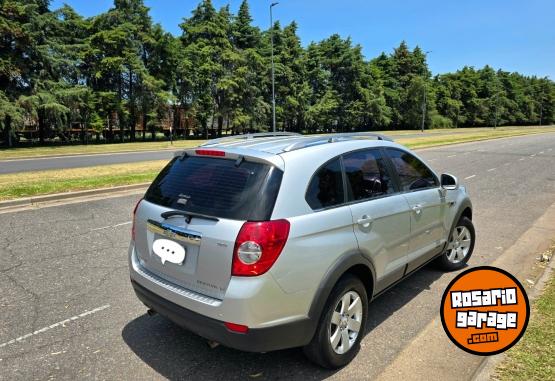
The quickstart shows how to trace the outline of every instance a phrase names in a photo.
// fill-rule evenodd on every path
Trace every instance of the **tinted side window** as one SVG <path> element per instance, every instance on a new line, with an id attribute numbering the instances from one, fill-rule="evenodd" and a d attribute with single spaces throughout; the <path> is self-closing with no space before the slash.
<path id="1" fill-rule="evenodd" d="M 341 169 L 340 160 L 338 158 L 331 161 L 317 171 L 313 177 L 308 187 L 306 195 L 306 200 L 312 209 L 320 209 L 341 204 L 344 202 L 344 193 Z"/>
<path id="2" fill-rule="evenodd" d="M 343 156 L 343 161 L 348 184 L 350 187 L 349 200 L 364 200 L 382 196 L 394 192 L 394 186 L 390 175 L 387 170 L 384 160 L 379 150 L 366 150 L 349 153 Z"/>
<path id="3" fill-rule="evenodd" d="M 405 191 L 409 191 L 434 187 L 439 185 L 435 176 L 422 162 L 412 155 L 404 151 L 392 149 L 387 149 L 387 152 L 398 174 L 400 181 L 401 190 Z"/>

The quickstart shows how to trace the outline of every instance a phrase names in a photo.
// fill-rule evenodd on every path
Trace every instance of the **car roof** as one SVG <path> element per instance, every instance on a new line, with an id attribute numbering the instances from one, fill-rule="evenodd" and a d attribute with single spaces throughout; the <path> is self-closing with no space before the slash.
<path id="1" fill-rule="evenodd" d="M 368 132 L 309 135 L 302 135 L 294 133 L 279 133 L 268 133 L 237 135 L 210 140 L 197 147 L 186 149 L 186 153 L 192 156 L 197 156 L 199 150 L 218 150 L 225 151 L 228 158 L 237 159 L 242 156 L 270 163 L 283 170 L 285 165 L 285 161 L 289 158 L 296 160 L 303 157 L 309 157 L 315 155 L 319 158 L 334 156 L 346 152 L 360 149 L 385 146 L 405 149 L 407 148 L 395 143 L 389 138 L 383 135 Z M 204 152 L 199 155 L 207 154 Z"/>
<path id="2" fill-rule="evenodd" d="M 342 133 L 318 135 L 303 135 L 292 133 L 267 133 L 238 135 L 211 140 L 199 146 L 205 148 L 226 149 L 230 149 L 234 150 L 243 149 L 251 151 L 253 150 L 276 155 L 301 149 L 305 149 L 329 143 L 338 143 L 346 141 L 359 140 L 368 140 L 377 142 L 392 141 L 392 139 L 377 133 L 362 132 L 360 133 Z"/>

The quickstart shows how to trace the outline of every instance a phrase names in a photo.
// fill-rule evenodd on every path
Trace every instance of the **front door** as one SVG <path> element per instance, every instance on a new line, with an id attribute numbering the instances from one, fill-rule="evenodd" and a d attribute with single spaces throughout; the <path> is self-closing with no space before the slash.
<path id="1" fill-rule="evenodd" d="M 446 207 L 445 199 L 442 195 L 437 177 L 422 161 L 405 151 L 398 149 L 387 149 L 386 151 L 396 171 L 401 189 L 410 209 L 410 222 L 411 228 L 408 258 L 408 265 L 407 272 L 412 271 L 428 261 L 440 252 L 444 244 L 447 233 L 443 224 Z"/>
<path id="2" fill-rule="evenodd" d="M 376 274 L 376 292 L 379 292 L 403 276 L 407 262 L 410 232 L 410 210 L 406 199 L 396 191 L 393 180 L 385 164 L 383 156 L 379 149 L 364 149 L 343 155 L 343 163 L 345 170 L 347 186 L 348 200 L 353 218 L 353 227 L 361 252 L 372 260 Z"/>

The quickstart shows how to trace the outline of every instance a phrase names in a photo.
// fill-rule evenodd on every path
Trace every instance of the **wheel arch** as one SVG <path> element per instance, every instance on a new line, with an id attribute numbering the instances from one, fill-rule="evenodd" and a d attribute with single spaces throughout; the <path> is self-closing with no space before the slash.
<path id="1" fill-rule="evenodd" d="M 452 228 L 453 228 L 455 224 L 459 221 L 461 217 L 466 217 L 472 220 L 473 213 L 472 210 L 472 205 L 471 201 L 467 198 L 463 199 L 459 206 L 456 214 L 454 219 L 452 223 Z"/>
<path id="2" fill-rule="evenodd" d="M 339 280 L 346 274 L 352 274 L 358 277 L 364 285 L 366 289 L 369 301 L 372 299 L 375 282 L 375 270 L 370 260 L 369 260 L 359 252 L 355 251 L 342 256 L 330 267 L 324 276 L 318 287 L 312 302 L 309 312 L 309 318 L 318 321 L 321 315 L 323 309 L 330 295 L 332 290 Z"/>
<path id="3" fill-rule="evenodd" d="M 466 217 L 471 220 L 472 220 L 472 210 L 470 206 L 465 206 L 467 207 L 463 209 L 461 215 L 460 213 L 459 220 L 462 217 Z"/>

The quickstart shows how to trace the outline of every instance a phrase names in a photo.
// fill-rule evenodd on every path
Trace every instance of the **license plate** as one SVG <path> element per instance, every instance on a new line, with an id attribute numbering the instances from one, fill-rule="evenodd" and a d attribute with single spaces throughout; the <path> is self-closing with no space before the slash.
<path id="1" fill-rule="evenodd" d="M 182 265 L 185 259 L 186 255 L 186 251 L 184 247 L 174 241 L 163 238 L 155 239 L 152 246 L 152 252 L 160 258 L 163 265 L 168 262 L 178 265 Z"/>

